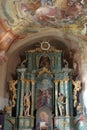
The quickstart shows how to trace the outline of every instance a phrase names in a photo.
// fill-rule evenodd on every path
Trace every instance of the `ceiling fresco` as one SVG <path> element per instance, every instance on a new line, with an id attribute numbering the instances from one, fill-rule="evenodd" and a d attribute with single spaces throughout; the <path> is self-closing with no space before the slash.
<path id="1" fill-rule="evenodd" d="M 22 38 L 26 37 L 28 35 L 35 34 L 36 35 L 39 32 L 39 33 L 43 31 L 43 32 L 47 30 L 51 30 L 52 31 L 52 29 L 59 30 L 62 31 L 62 33 L 66 33 L 68 35 L 74 35 L 81 38 L 82 40 L 87 41 L 87 0 L 0 0 L 0 22 L 2 23 L 0 24 L 0 35 L 2 35 L 1 39 L 2 39 L 0 43 L 1 43 L 0 49 L 4 54 L 3 49 L 4 51 L 7 51 L 9 47 L 14 40 L 21 37 Z M 2 35 L 2 30 L 4 30 L 5 35 Z M 5 29 L 2 29 L 2 25 Z M 6 36 L 3 38 L 3 36 Z M 7 41 L 8 43 L 5 43 Z M 7 33 L 9 34 L 7 35 Z M 5 39 L 4 41 L 3 39 Z M 4 44 L 6 45 L 4 46 Z"/>

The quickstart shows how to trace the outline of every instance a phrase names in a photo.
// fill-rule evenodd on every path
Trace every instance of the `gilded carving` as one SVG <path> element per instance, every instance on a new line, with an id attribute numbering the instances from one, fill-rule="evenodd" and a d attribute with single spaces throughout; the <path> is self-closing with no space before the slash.
<path id="1" fill-rule="evenodd" d="M 69 80 L 68 76 L 65 80 L 66 84 L 67 82 L 68 84 Z"/>
<path id="2" fill-rule="evenodd" d="M 66 121 L 64 122 L 65 126 L 69 126 L 69 122 Z"/>
<path id="3" fill-rule="evenodd" d="M 54 82 L 57 87 L 59 80 L 57 79 L 56 78 Z"/>
<path id="4" fill-rule="evenodd" d="M 74 86 L 73 98 L 74 100 L 74 107 L 76 107 L 77 103 L 77 91 L 78 93 L 81 89 L 81 81 L 77 80 L 77 81 L 72 80 L 72 82 Z"/>
<path id="5" fill-rule="evenodd" d="M 22 84 L 26 83 L 25 82 L 25 79 L 21 79 Z"/>
<path id="6" fill-rule="evenodd" d="M 79 103 L 77 107 L 77 110 L 78 114 L 82 114 L 83 110 L 83 108 L 81 104 Z"/>
<path id="7" fill-rule="evenodd" d="M 12 112 L 11 111 L 11 106 L 7 105 L 5 108 L 5 112 L 8 113 Z"/>
<path id="8" fill-rule="evenodd" d="M 15 81 L 16 80 L 11 80 L 9 84 L 9 89 L 12 93 L 12 107 L 14 107 L 16 103 L 15 100 L 17 95 L 16 94 L 16 85 L 18 81 L 17 80 Z"/>
<path id="9" fill-rule="evenodd" d="M 22 128 L 23 124 L 23 120 L 20 120 L 19 126 L 21 126 Z"/>
<path id="10" fill-rule="evenodd" d="M 42 50 L 41 48 L 37 48 L 33 50 L 32 50 L 27 51 L 33 53 L 36 52 L 62 52 L 62 50 L 55 49 L 54 47 L 50 47 L 50 49 L 48 50 Z"/>
<path id="11" fill-rule="evenodd" d="M 12 124 L 15 124 L 15 119 L 12 119 L 10 120 Z"/>
<path id="12" fill-rule="evenodd" d="M 62 122 L 64 121 L 60 121 L 59 124 L 61 127 L 65 125 L 65 126 L 69 126 L 69 123 L 66 121 Z"/>
<path id="13" fill-rule="evenodd" d="M 33 84 L 34 86 L 36 81 L 33 79 L 31 79 L 32 86 Z"/>
<path id="14" fill-rule="evenodd" d="M 39 72 L 38 77 L 42 74 L 45 73 L 47 73 L 53 77 L 53 76 L 52 72 L 45 67 L 43 67 L 43 69 Z"/>
<path id="15" fill-rule="evenodd" d="M 50 49 L 50 46 L 49 41 L 44 41 L 42 42 L 41 43 L 41 49 L 46 51 Z"/>
<path id="16" fill-rule="evenodd" d="M 25 126 L 29 127 L 27 126 L 30 126 L 30 121 L 28 120 L 26 120 L 25 125 Z"/>
<path id="17" fill-rule="evenodd" d="M 64 126 L 64 122 L 61 120 L 59 123 L 60 128 L 61 127 Z"/>
<path id="18" fill-rule="evenodd" d="M 32 50 L 28 50 L 29 54 L 31 51 L 31 53 L 38 52 L 45 52 L 43 53 L 50 52 L 62 52 L 62 50 L 59 50 L 50 45 L 51 44 L 47 41 L 42 41 L 41 43 L 41 47 L 36 48 Z"/>

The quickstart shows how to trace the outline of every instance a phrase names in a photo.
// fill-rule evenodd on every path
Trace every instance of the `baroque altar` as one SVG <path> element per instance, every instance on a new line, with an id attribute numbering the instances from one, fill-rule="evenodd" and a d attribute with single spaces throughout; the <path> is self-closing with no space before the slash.
<path id="1" fill-rule="evenodd" d="M 86 130 L 87 126 L 86 127 L 86 122 L 87 118 L 83 115 L 83 109 L 81 104 L 79 100 L 78 101 L 79 91 L 81 91 L 81 82 L 79 81 L 74 81 L 73 78 L 73 69 L 68 67 L 68 63 L 67 62 L 64 58 L 62 50 L 58 50 L 53 47 L 49 44 L 50 43 L 46 41 L 41 43 L 41 47 L 26 52 L 26 58 L 17 69 L 17 80 L 11 80 L 9 84 L 9 88 L 11 96 L 11 103 L 5 108 L 4 125 L 4 130 L 57 130 Z M 66 61 L 67 65 L 64 65 L 64 61 Z M 15 110 L 15 116 L 13 116 L 14 112 L 13 110 Z M 81 124 L 82 121 L 82 126 Z"/>

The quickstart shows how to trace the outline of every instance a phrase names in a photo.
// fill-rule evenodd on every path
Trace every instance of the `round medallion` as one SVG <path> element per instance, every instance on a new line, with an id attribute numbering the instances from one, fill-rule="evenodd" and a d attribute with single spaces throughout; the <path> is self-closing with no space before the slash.
<path id="1" fill-rule="evenodd" d="M 21 119 L 19 124 L 21 128 L 23 125 L 23 120 L 22 121 Z"/>
<path id="2" fill-rule="evenodd" d="M 30 126 L 30 121 L 28 120 L 26 120 L 25 124 L 27 127 Z"/>
<path id="3" fill-rule="evenodd" d="M 44 50 L 49 50 L 50 46 L 50 44 L 46 41 L 44 42 L 42 42 L 41 45 L 41 49 Z"/>

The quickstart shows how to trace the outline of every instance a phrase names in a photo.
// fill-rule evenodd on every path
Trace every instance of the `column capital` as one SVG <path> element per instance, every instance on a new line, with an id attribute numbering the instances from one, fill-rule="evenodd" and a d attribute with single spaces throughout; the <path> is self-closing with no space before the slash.
<path id="1" fill-rule="evenodd" d="M 29 83 L 30 81 L 30 79 L 24 79 L 26 83 Z"/>
<path id="2" fill-rule="evenodd" d="M 60 80 L 61 83 L 65 82 L 63 81 L 65 80 Z"/>
<path id="3" fill-rule="evenodd" d="M 36 83 L 35 79 L 31 79 L 32 86 L 33 85 L 35 85 L 35 81 Z"/>
<path id="4" fill-rule="evenodd" d="M 21 82 L 24 83 L 25 81 L 25 79 L 21 79 Z"/>
<path id="5" fill-rule="evenodd" d="M 67 77 L 67 79 L 66 77 L 64 81 L 67 83 L 68 83 L 69 79 L 69 77 Z"/>
<path id="6" fill-rule="evenodd" d="M 57 79 L 54 80 L 55 85 L 58 85 L 59 80 Z"/>

